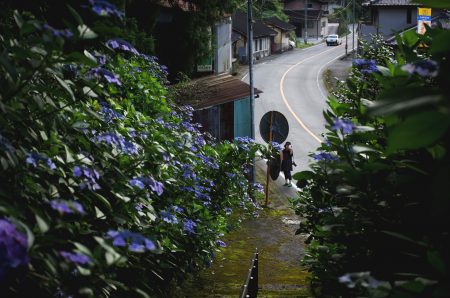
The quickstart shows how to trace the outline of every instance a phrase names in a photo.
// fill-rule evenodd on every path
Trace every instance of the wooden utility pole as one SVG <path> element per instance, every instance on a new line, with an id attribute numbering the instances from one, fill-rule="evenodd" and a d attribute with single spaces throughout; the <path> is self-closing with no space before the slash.
<path id="1" fill-rule="evenodd" d="M 269 191 L 270 176 L 271 164 L 270 165 L 271 160 L 268 160 L 267 172 L 266 179 L 265 199 L 265 207 L 269 206 L 268 205 Z M 272 136 L 273 117 L 273 111 L 271 111 L 270 114 L 270 118 L 269 137 L 269 148 L 272 149 L 272 142 L 273 134 Z"/>
<path id="2" fill-rule="evenodd" d="M 247 28 L 247 34 L 248 56 L 249 74 L 250 96 L 250 108 L 251 138 L 255 140 L 255 134 L 254 111 L 254 92 L 253 69 L 253 27 L 252 4 L 252 0 L 248 0 L 247 5 L 248 3 L 247 17 L 248 15 Z M 252 174 L 252 181 L 255 182 L 255 161 L 253 161 Z"/>

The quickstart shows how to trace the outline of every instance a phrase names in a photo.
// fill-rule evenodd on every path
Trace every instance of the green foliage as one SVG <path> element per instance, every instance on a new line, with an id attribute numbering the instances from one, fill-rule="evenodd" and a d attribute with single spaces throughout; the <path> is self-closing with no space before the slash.
<path id="1" fill-rule="evenodd" d="M 155 58 L 124 49 L 115 51 L 101 42 L 103 35 L 83 23 L 81 17 L 73 11 L 77 24 L 65 23 L 74 36 L 60 36 L 61 32 L 46 28 L 42 22 L 15 12 L 14 17 L 18 27 L 16 36 L 1 37 L 0 70 L 0 219 L 8 219 L 23 233 L 27 233 L 29 266 L 4 267 L 6 243 L 1 237 L 0 289 L 5 297 L 134 297 L 165 296 L 175 281 L 211 262 L 218 247 L 218 239 L 230 229 L 230 210 L 237 210 L 232 225 L 241 217 L 254 213 L 258 205 L 252 200 L 254 185 L 248 183 L 244 174 L 259 146 L 252 144 L 207 141 L 190 120 L 192 111 L 188 107 L 176 108 L 167 90 L 166 69 L 155 62 Z M 89 261 L 72 260 L 62 251 L 77 254 Z M 116 231 L 126 233 L 119 237 Z"/>
<path id="2" fill-rule="evenodd" d="M 356 61 L 351 76 L 335 95 L 329 98 L 329 108 L 324 114 L 328 124 L 326 140 L 319 149 L 320 153 L 312 155 L 315 160 L 310 171 L 298 173 L 294 176 L 302 190 L 294 203 L 297 213 L 304 218 L 297 233 L 307 233 L 309 245 L 304 261 L 313 275 L 311 282 L 316 295 L 320 297 L 449 297 L 450 236 L 448 232 L 450 213 L 450 154 L 450 114 L 449 110 L 450 94 L 450 52 L 448 31 L 429 28 L 424 36 L 411 32 L 396 39 L 399 49 L 395 52 L 378 42 L 365 48 L 363 60 Z M 376 62 L 377 68 L 371 66 Z"/>

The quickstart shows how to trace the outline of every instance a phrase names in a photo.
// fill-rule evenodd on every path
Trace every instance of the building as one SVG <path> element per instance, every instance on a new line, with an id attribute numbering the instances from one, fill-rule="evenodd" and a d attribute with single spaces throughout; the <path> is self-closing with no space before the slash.
<path id="1" fill-rule="evenodd" d="M 272 53 L 280 52 L 284 52 L 290 48 L 289 39 L 291 32 L 295 31 L 296 27 L 275 17 L 271 17 L 263 20 L 266 25 L 278 33 L 272 40 L 271 49 Z"/>
<path id="2" fill-rule="evenodd" d="M 232 19 L 232 26 L 234 34 L 232 39 L 233 41 L 233 49 L 234 55 L 240 62 L 247 62 L 247 14 L 239 11 L 233 14 Z M 271 55 L 271 47 L 272 39 L 277 36 L 278 32 L 270 28 L 261 21 L 255 20 L 253 28 L 253 59 L 259 60 L 258 59 Z"/>
<path id="3" fill-rule="evenodd" d="M 364 8 L 369 11 L 370 16 L 368 20 L 359 24 L 359 38 L 369 41 L 371 39 L 371 35 L 381 35 L 385 40 L 392 38 L 396 32 L 401 32 L 417 26 L 417 8 L 423 5 L 411 0 L 371 0 L 362 4 Z M 438 10 L 433 10 L 432 15 L 436 16 L 442 12 Z"/>
<path id="4" fill-rule="evenodd" d="M 289 22 L 296 27 L 295 33 L 298 38 L 310 38 L 319 39 L 328 35 L 328 1 L 312 0 L 285 0 L 284 5 L 284 12 L 289 18 Z M 307 27 L 305 29 L 305 8 L 306 12 Z"/>

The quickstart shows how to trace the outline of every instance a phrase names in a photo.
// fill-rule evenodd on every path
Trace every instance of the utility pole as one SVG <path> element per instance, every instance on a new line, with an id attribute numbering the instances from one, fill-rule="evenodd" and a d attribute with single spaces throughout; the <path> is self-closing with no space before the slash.
<path id="1" fill-rule="evenodd" d="M 352 50 L 353 58 L 355 55 L 355 23 L 356 19 L 355 14 L 355 0 L 353 0 L 353 11 L 352 15 L 353 19 L 352 30 Z"/>
<path id="2" fill-rule="evenodd" d="M 248 18 L 247 27 L 247 34 L 248 56 L 249 73 L 250 95 L 250 106 L 251 138 L 255 140 L 255 134 L 254 111 L 254 93 L 253 70 L 253 22 L 252 9 L 253 3 L 252 5 L 252 0 L 248 0 L 247 4 L 248 4 L 247 14 Z M 255 163 L 253 160 L 252 175 L 252 179 L 255 183 Z"/>
<path id="3" fill-rule="evenodd" d="M 305 20 L 304 21 L 304 25 L 305 29 L 304 30 L 305 34 L 304 39 L 304 43 L 307 44 L 307 40 L 308 36 L 307 28 L 308 8 L 308 0 L 305 0 L 305 6 L 304 8 L 305 12 L 304 16 Z"/>
<path id="4" fill-rule="evenodd" d="M 348 53 L 348 15 L 347 4 L 346 2 L 344 7 L 345 17 L 345 32 L 346 36 L 344 37 L 346 37 L 345 50 L 345 54 L 347 57 Z"/>

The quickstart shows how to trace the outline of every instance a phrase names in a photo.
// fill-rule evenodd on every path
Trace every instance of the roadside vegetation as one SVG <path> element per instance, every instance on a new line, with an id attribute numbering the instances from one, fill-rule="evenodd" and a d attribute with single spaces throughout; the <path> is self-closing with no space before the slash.
<path id="1" fill-rule="evenodd" d="M 450 176 L 450 75 L 450 32 L 437 28 L 428 28 L 423 36 L 410 31 L 398 37 L 395 49 L 374 38 L 374 44 L 364 46 L 362 57 L 353 61 L 353 69 L 345 84 L 329 98 L 328 109 L 324 114 L 327 121 L 325 140 L 312 157 L 315 161 L 309 171 L 300 172 L 294 176 L 301 191 L 293 203 L 302 220 L 297 233 L 307 234 L 309 244 L 304 262 L 312 273 L 311 284 L 313 292 L 320 297 L 448 297 L 450 293 L 450 237 L 449 232 L 450 190 L 449 186 Z M 433 1 L 423 1 L 427 7 L 433 7 Z M 440 2 L 440 6 L 450 7 Z"/>
<path id="2" fill-rule="evenodd" d="M 260 186 L 248 182 L 246 177 L 255 153 L 260 147 L 248 139 L 219 143 L 200 133 L 197 125 L 191 122 L 192 108 L 176 106 L 168 91 L 167 68 L 159 64 L 157 58 L 141 52 L 125 40 L 106 36 L 93 30 L 91 24 L 107 19 L 112 33 L 114 24 L 120 24 L 124 15 L 116 6 L 104 1 L 90 1 L 79 13 L 70 7 L 63 27 L 42 21 L 31 14 L 11 11 L 8 20 L 10 30 L 7 35 L 1 35 L 0 73 L 0 286 L 2 297 L 163 297 L 190 272 L 194 272 L 209 264 L 219 248 L 226 246 L 221 237 L 245 217 L 257 215 L 259 206 L 253 199 Z"/>

